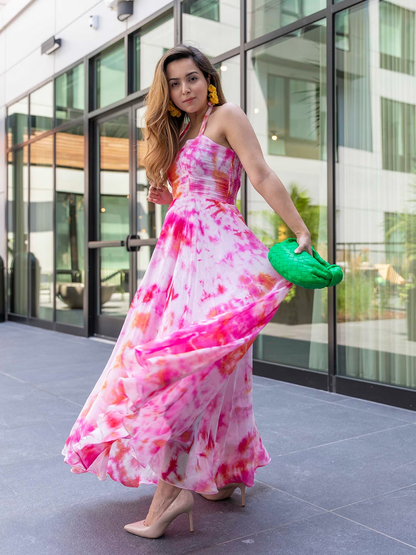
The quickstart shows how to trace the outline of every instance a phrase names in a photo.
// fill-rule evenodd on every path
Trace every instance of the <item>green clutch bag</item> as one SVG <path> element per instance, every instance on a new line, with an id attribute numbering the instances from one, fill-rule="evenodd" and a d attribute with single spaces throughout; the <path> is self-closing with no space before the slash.
<path id="1" fill-rule="evenodd" d="M 331 265 L 322 258 L 312 246 L 313 258 L 305 250 L 298 254 L 293 251 L 299 246 L 295 238 L 289 238 L 284 241 L 277 243 L 271 247 L 268 254 L 268 258 L 271 264 L 276 271 L 291 283 L 307 289 L 319 289 L 334 286 L 341 282 L 343 278 L 343 272 L 340 266 L 335 264 Z"/>

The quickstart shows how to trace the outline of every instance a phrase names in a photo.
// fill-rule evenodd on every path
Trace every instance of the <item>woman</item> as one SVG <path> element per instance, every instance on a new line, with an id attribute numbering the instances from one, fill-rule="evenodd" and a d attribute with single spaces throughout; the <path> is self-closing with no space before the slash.
<path id="1" fill-rule="evenodd" d="M 141 483 L 158 484 L 146 519 L 125 526 L 126 530 L 139 536 L 155 538 L 161 536 L 170 522 L 181 513 L 188 512 L 192 532 L 193 490 L 211 500 L 228 498 L 237 487 L 241 489 L 243 506 L 245 487 L 253 487 L 256 469 L 269 463 L 270 457 L 263 445 L 255 423 L 252 405 L 252 344 L 263 327 L 269 322 L 292 285 L 276 272 L 268 261 L 268 250 L 247 227 L 235 204 L 243 166 L 254 187 L 296 234 L 299 252 L 305 250 L 312 256 L 310 234 L 280 180 L 265 162 L 258 140 L 244 112 L 238 106 L 226 102 L 217 72 L 207 58 L 196 48 L 181 44 L 167 51 L 158 62 L 148 95 L 145 128 L 147 151 L 144 162 L 150 183 L 148 201 L 169 206 L 162 230 L 147 271 L 133 301 L 110 359 L 79 416 L 64 447 L 63 454 L 75 473 L 93 472 L 102 480 L 109 476 L 127 486 L 136 487 Z M 189 122 L 181 132 L 186 114 Z"/>

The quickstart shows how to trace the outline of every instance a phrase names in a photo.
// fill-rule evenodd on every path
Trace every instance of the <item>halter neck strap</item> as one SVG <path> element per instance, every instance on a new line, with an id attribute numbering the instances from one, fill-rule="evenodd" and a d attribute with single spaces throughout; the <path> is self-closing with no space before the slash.
<path id="1" fill-rule="evenodd" d="M 213 109 L 213 105 L 211 104 L 210 104 L 204 116 L 198 135 L 199 137 L 204 132 L 207 122 L 208 117 Z M 179 141 L 180 141 L 188 130 L 190 125 L 190 120 L 180 134 Z"/>
<path id="2" fill-rule="evenodd" d="M 202 135 L 205 129 L 207 122 L 208 117 L 210 114 L 213 108 L 213 106 L 214 105 L 210 104 L 204 116 L 198 136 Z"/>

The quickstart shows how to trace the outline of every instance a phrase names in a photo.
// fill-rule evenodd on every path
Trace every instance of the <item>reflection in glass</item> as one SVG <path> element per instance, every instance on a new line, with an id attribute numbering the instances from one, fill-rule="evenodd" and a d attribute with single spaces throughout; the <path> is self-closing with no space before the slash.
<path id="1" fill-rule="evenodd" d="M 182 9 L 183 41 L 188 43 L 202 50 L 204 54 L 210 57 L 215 57 L 240 45 L 240 0 L 186 0 L 181 4 Z"/>
<path id="2" fill-rule="evenodd" d="M 99 125 L 100 166 L 99 209 L 99 237 L 100 241 L 124 240 L 129 233 L 129 136 L 128 115 L 123 115 Z M 100 298 L 101 314 L 123 317 L 127 314 L 129 306 L 129 253 L 123 248 L 101 248 L 100 253 L 100 273 L 101 281 Z"/>
<path id="3" fill-rule="evenodd" d="M 221 83 L 227 102 L 231 102 L 239 106 L 240 106 L 240 55 L 238 55 L 213 65 L 218 72 L 220 77 Z"/>
<path id="4" fill-rule="evenodd" d="M 84 64 L 82 63 L 60 76 L 55 80 L 56 102 L 56 110 L 55 114 L 57 127 L 67 121 L 83 116 L 84 110 Z"/>
<path id="5" fill-rule="evenodd" d="M 8 309 L 10 313 L 26 316 L 28 307 L 28 288 L 27 284 L 28 274 L 28 153 L 28 147 L 24 147 L 8 154 L 8 233 L 7 237 L 8 265 Z"/>
<path id="6" fill-rule="evenodd" d="M 137 289 L 139 288 L 142 282 L 144 276 L 146 272 L 152 256 L 155 248 L 155 246 L 145 246 L 140 246 L 140 249 L 137 253 Z"/>
<path id="7" fill-rule="evenodd" d="M 26 97 L 7 108 L 7 134 L 8 132 L 7 144 L 9 148 L 28 140 L 28 115 L 29 111 L 28 104 L 28 97 Z"/>
<path id="8" fill-rule="evenodd" d="M 380 54 L 377 50 L 378 22 L 371 18 L 385 17 L 379 0 L 371 0 L 336 15 L 336 20 L 348 13 L 350 33 L 350 52 L 337 51 L 336 59 L 336 86 L 337 158 L 336 173 L 337 261 L 344 269 L 344 281 L 337 286 L 337 332 L 339 373 L 345 376 L 416 389 L 416 181 L 415 112 L 416 84 L 403 71 L 409 60 L 409 50 L 400 50 L 397 35 L 392 28 L 390 34 L 386 32 L 387 21 L 380 21 Z M 385 68 L 378 65 L 388 50 L 396 59 L 389 69 L 395 73 L 386 80 Z M 404 27 L 410 32 L 413 28 L 414 12 L 399 8 Z M 399 13 L 389 7 L 391 13 Z"/>
<path id="9" fill-rule="evenodd" d="M 415 12 L 404 8 L 392 2 L 388 2 L 384 0 L 380 0 L 379 6 L 380 10 L 380 67 L 390 70 L 411 75 L 415 74 L 414 67 L 415 61 L 414 57 L 415 45 Z"/>
<path id="10" fill-rule="evenodd" d="M 239 106 L 240 106 L 240 54 L 234 57 L 223 61 L 214 65 L 220 76 L 222 86 L 227 102 L 231 102 Z M 236 204 L 237 208 L 241 211 L 241 187 L 237 193 Z M 242 178 L 242 184 L 243 182 L 243 176 Z"/>
<path id="11" fill-rule="evenodd" d="M 53 204 L 54 198 L 53 175 L 53 136 L 51 135 L 33 143 L 30 148 L 30 250 L 33 257 L 34 268 L 30 273 L 30 285 L 31 305 L 30 316 L 51 321 L 53 320 L 54 272 L 53 239 Z"/>
<path id="12" fill-rule="evenodd" d="M 79 125 L 56 134 L 56 321 L 83 327 L 84 267 L 84 145 L 83 126 Z"/>
<path id="13" fill-rule="evenodd" d="M 125 60 L 124 41 L 122 40 L 101 52 L 95 59 L 95 69 L 96 89 L 95 108 L 98 109 L 106 106 L 124 98 L 126 94 L 125 85 Z"/>
<path id="14" fill-rule="evenodd" d="M 247 0 L 247 40 L 251 40 L 260 37 L 265 34 L 297 21 L 318 11 L 326 8 L 326 0 L 275 0 L 271 2 L 267 0 Z"/>
<path id="15" fill-rule="evenodd" d="M 143 160 L 145 153 L 145 144 L 143 135 L 144 117 L 146 108 L 142 107 L 136 110 L 136 141 L 137 163 L 136 185 L 137 187 L 137 231 L 141 239 L 154 238 L 159 236 L 169 205 L 158 205 L 146 200 L 149 189 L 149 184 L 146 175 L 145 167 L 143 165 Z M 167 182 L 170 192 L 171 188 Z"/>
<path id="16" fill-rule="evenodd" d="M 43 132 L 51 130 L 53 126 L 53 83 L 52 81 L 34 92 L 30 96 L 30 138 L 36 137 L 42 134 Z"/>
<path id="17" fill-rule="evenodd" d="M 174 46 L 174 26 L 173 13 L 169 12 L 166 16 L 158 20 L 154 23 L 141 29 L 134 37 L 134 90 L 137 91 L 149 87 L 153 80 L 155 67 L 158 61 L 165 52 Z"/>
<path id="18" fill-rule="evenodd" d="M 327 259 L 327 176 L 326 149 L 326 23 L 322 21 L 313 26 L 247 52 L 248 90 L 247 113 L 259 140 L 266 162 L 282 181 L 311 233 L 313 245 L 323 258 Z M 323 371 L 328 370 L 327 349 L 327 291 L 305 289 L 293 286 L 274 316 L 254 344 L 254 358 Z M 267 247 L 294 235 L 285 223 L 269 206 L 260 194 L 248 183 L 248 225 Z"/>

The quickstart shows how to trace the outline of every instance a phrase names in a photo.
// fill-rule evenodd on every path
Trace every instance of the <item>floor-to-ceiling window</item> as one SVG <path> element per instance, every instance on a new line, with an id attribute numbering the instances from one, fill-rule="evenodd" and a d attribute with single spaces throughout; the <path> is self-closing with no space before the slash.
<path id="1" fill-rule="evenodd" d="M 301 29 L 277 40 L 265 44 L 247 52 L 247 114 L 259 139 L 266 162 L 282 181 L 311 233 L 312 243 L 323 257 L 327 259 L 327 191 L 326 130 L 327 105 L 326 100 L 326 20 L 321 20 L 307 28 Z M 328 371 L 327 318 L 327 290 L 310 290 L 293 286 L 289 295 L 285 298 L 272 320 L 257 339 L 254 346 L 254 357 L 260 360 L 323 371 Z M 248 202 L 247 213 L 248 225 L 266 246 L 270 246 L 295 234 L 248 182 L 247 195 Z"/>
<path id="2" fill-rule="evenodd" d="M 414 48 L 415 42 L 415 12 L 394 1 L 370 0 L 335 14 L 338 42 L 335 59 L 336 120 L 337 124 L 336 165 L 337 260 L 344 268 L 345 279 L 337 288 L 337 319 L 338 373 L 344 376 L 410 388 L 416 388 L 416 128 L 415 115 L 416 91 Z"/>

